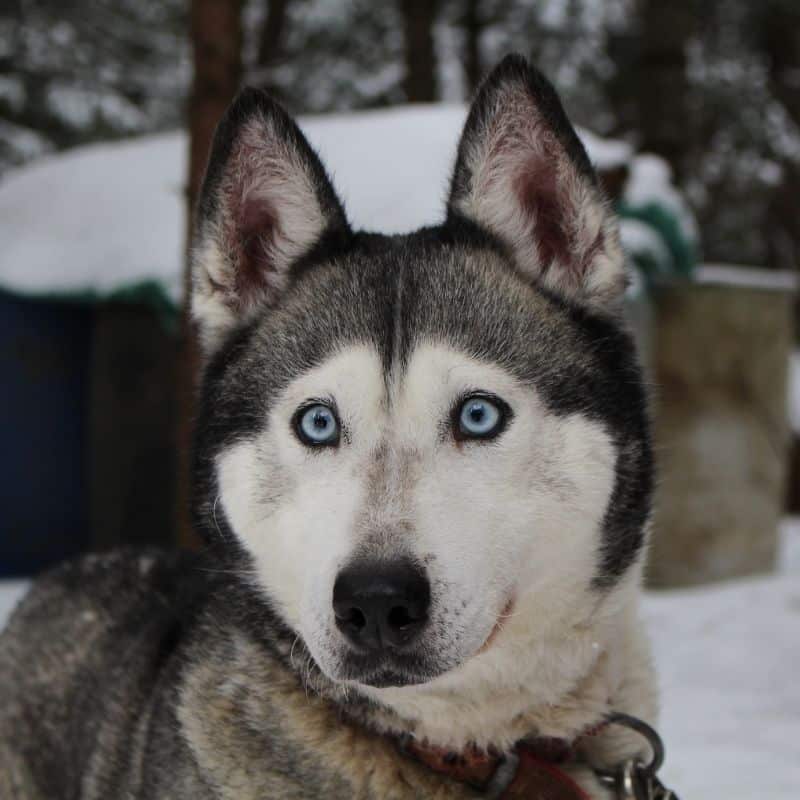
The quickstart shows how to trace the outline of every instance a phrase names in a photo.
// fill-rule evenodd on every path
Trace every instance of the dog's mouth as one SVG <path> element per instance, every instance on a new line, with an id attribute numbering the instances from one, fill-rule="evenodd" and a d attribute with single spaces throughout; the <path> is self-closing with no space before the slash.
<path id="1" fill-rule="evenodd" d="M 377 688 L 400 687 L 424 684 L 459 666 L 462 661 L 444 663 L 430 658 L 424 651 L 416 652 L 412 650 L 373 654 L 359 653 L 350 651 L 341 666 L 340 680 Z M 502 631 L 504 625 L 513 614 L 516 599 L 511 597 L 502 609 L 491 631 L 475 655 L 483 654 L 491 648 Z"/>
<path id="2" fill-rule="evenodd" d="M 367 677 L 362 677 L 354 682 L 377 689 L 388 688 L 397 688 L 418 685 L 428 683 L 432 678 L 427 676 L 417 675 L 395 670 L 390 668 L 385 668 L 371 674 Z"/>
<path id="3" fill-rule="evenodd" d="M 496 622 L 489 635 L 482 646 L 478 649 L 477 654 L 483 653 L 490 649 L 493 644 L 502 630 L 505 623 L 513 614 L 516 599 L 512 596 L 508 601 L 499 615 Z"/>
<path id="4" fill-rule="evenodd" d="M 448 666 L 440 666 L 432 663 L 424 656 L 411 653 L 401 653 L 378 655 L 362 655 L 350 653 L 343 663 L 340 679 L 346 681 L 376 688 L 399 687 L 417 685 L 427 683 L 447 670 Z"/>

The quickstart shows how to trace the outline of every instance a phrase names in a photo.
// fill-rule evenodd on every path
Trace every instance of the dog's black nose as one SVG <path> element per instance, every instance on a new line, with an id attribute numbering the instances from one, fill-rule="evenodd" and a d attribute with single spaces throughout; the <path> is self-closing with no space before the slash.
<path id="1" fill-rule="evenodd" d="M 427 622 L 430 599 L 430 585 L 423 569 L 406 560 L 389 562 L 357 562 L 341 571 L 335 582 L 333 593 L 333 607 L 337 626 L 349 641 L 357 647 L 374 651 L 405 646 L 417 638 Z"/>

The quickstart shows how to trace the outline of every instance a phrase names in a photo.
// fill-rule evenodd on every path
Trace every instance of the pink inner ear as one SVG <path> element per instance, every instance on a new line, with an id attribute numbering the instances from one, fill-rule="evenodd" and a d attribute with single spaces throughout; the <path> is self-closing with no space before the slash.
<path id="1" fill-rule="evenodd" d="M 560 184 L 556 156 L 546 160 L 539 156 L 529 160 L 514 180 L 514 190 L 519 200 L 522 211 L 530 221 L 531 233 L 536 245 L 541 273 L 545 275 L 553 264 L 566 272 L 567 276 L 577 282 L 583 279 L 606 240 L 602 226 L 592 241 L 586 242 L 575 241 L 571 230 L 579 210 L 572 207 L 568 188 Z"/>
<path id="2" fill-rule="evenodd" d="M 531 232 L 536 244 L 541 272 L 545 274 L 553 263 L 571 269 L 573 260 L 565 216 L 568 212 L 561 203 L 558 181 L 556 161 L 545 161 L 541 157 L 527 161 L 514 181 L 514 190 L 519 200 L 522 211 L 531 221 Z"/>
<path id="3" fill-rule="evenodd" d="M 270 274 L 274 269 L 270 251 L 278 223 L 277 214 L 272 204 L 265 196 L 255 196 L 251 195 L 231 204 L 229 226 L 227 232 L 232 254 L 237 265 L 234 274 L 235 285 L 234 292 L 237 304 L 243 307 L 256 303 L 268 289 L 270 281 Z"/>

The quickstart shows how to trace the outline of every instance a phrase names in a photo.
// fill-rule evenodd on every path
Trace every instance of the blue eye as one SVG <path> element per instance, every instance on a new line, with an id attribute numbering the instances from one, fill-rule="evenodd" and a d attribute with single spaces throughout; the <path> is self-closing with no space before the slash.
<path id="1" fill-rule="evenodd" d="M 300 408 L 295 416 L 295 430 L 302 443 L 308 446 L 334 446 L 339 443 L 340 426 L 335 413 L 329 406 L 319 403 Z"/>
<path id="2" fill-rule="evenodd" d="M 498 398 L 491 398 L 481 395 L 472 395 L 463 401 L 457 411 L 456 437 L 462 439 L 486 439 L 493 438 L 501 432 L 508 416 L 508 407 Z"/>

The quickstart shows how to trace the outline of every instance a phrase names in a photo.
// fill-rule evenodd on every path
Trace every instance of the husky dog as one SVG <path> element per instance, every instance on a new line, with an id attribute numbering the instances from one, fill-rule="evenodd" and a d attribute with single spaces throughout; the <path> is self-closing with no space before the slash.
<path id="1" fill-rule="evenodd" d="M 621 317 L 626 272 L 614 216 L 552 86 L 520 57 L 509 56 L 489 75 L 474 101 L 459 144 L 444 223 L 397 237 L 354 231 L 318 157 L 285 111 L 260 91 L 243 90 L 218 127 L 202 191 L 194 238 L 192 307 L 205 355 L 194 456 L 194 521 L 209 545 L 203 558 L 155 553 L 119 553 L 68 564 L 40 579 L 19 607 L 0 643 L 0 796 L 5 800 L 352 798 L 486 797 L 475 782 L 432 766 L 430 753 L 453 752 L 441 762 L 467 764 L 467 753 L 510 754 L 521 741 L 559 740 L 570 744 L 571 755 L 561 769 L 586 797 L 610 797 L 593 770 L 647 752 L 637 735 L 611 726 L 585 736 L 612 709 L 653 721 L 656 703 L 649 651 L 637 615 L 653 473 L 645 394 L 632 340 Z"/>

